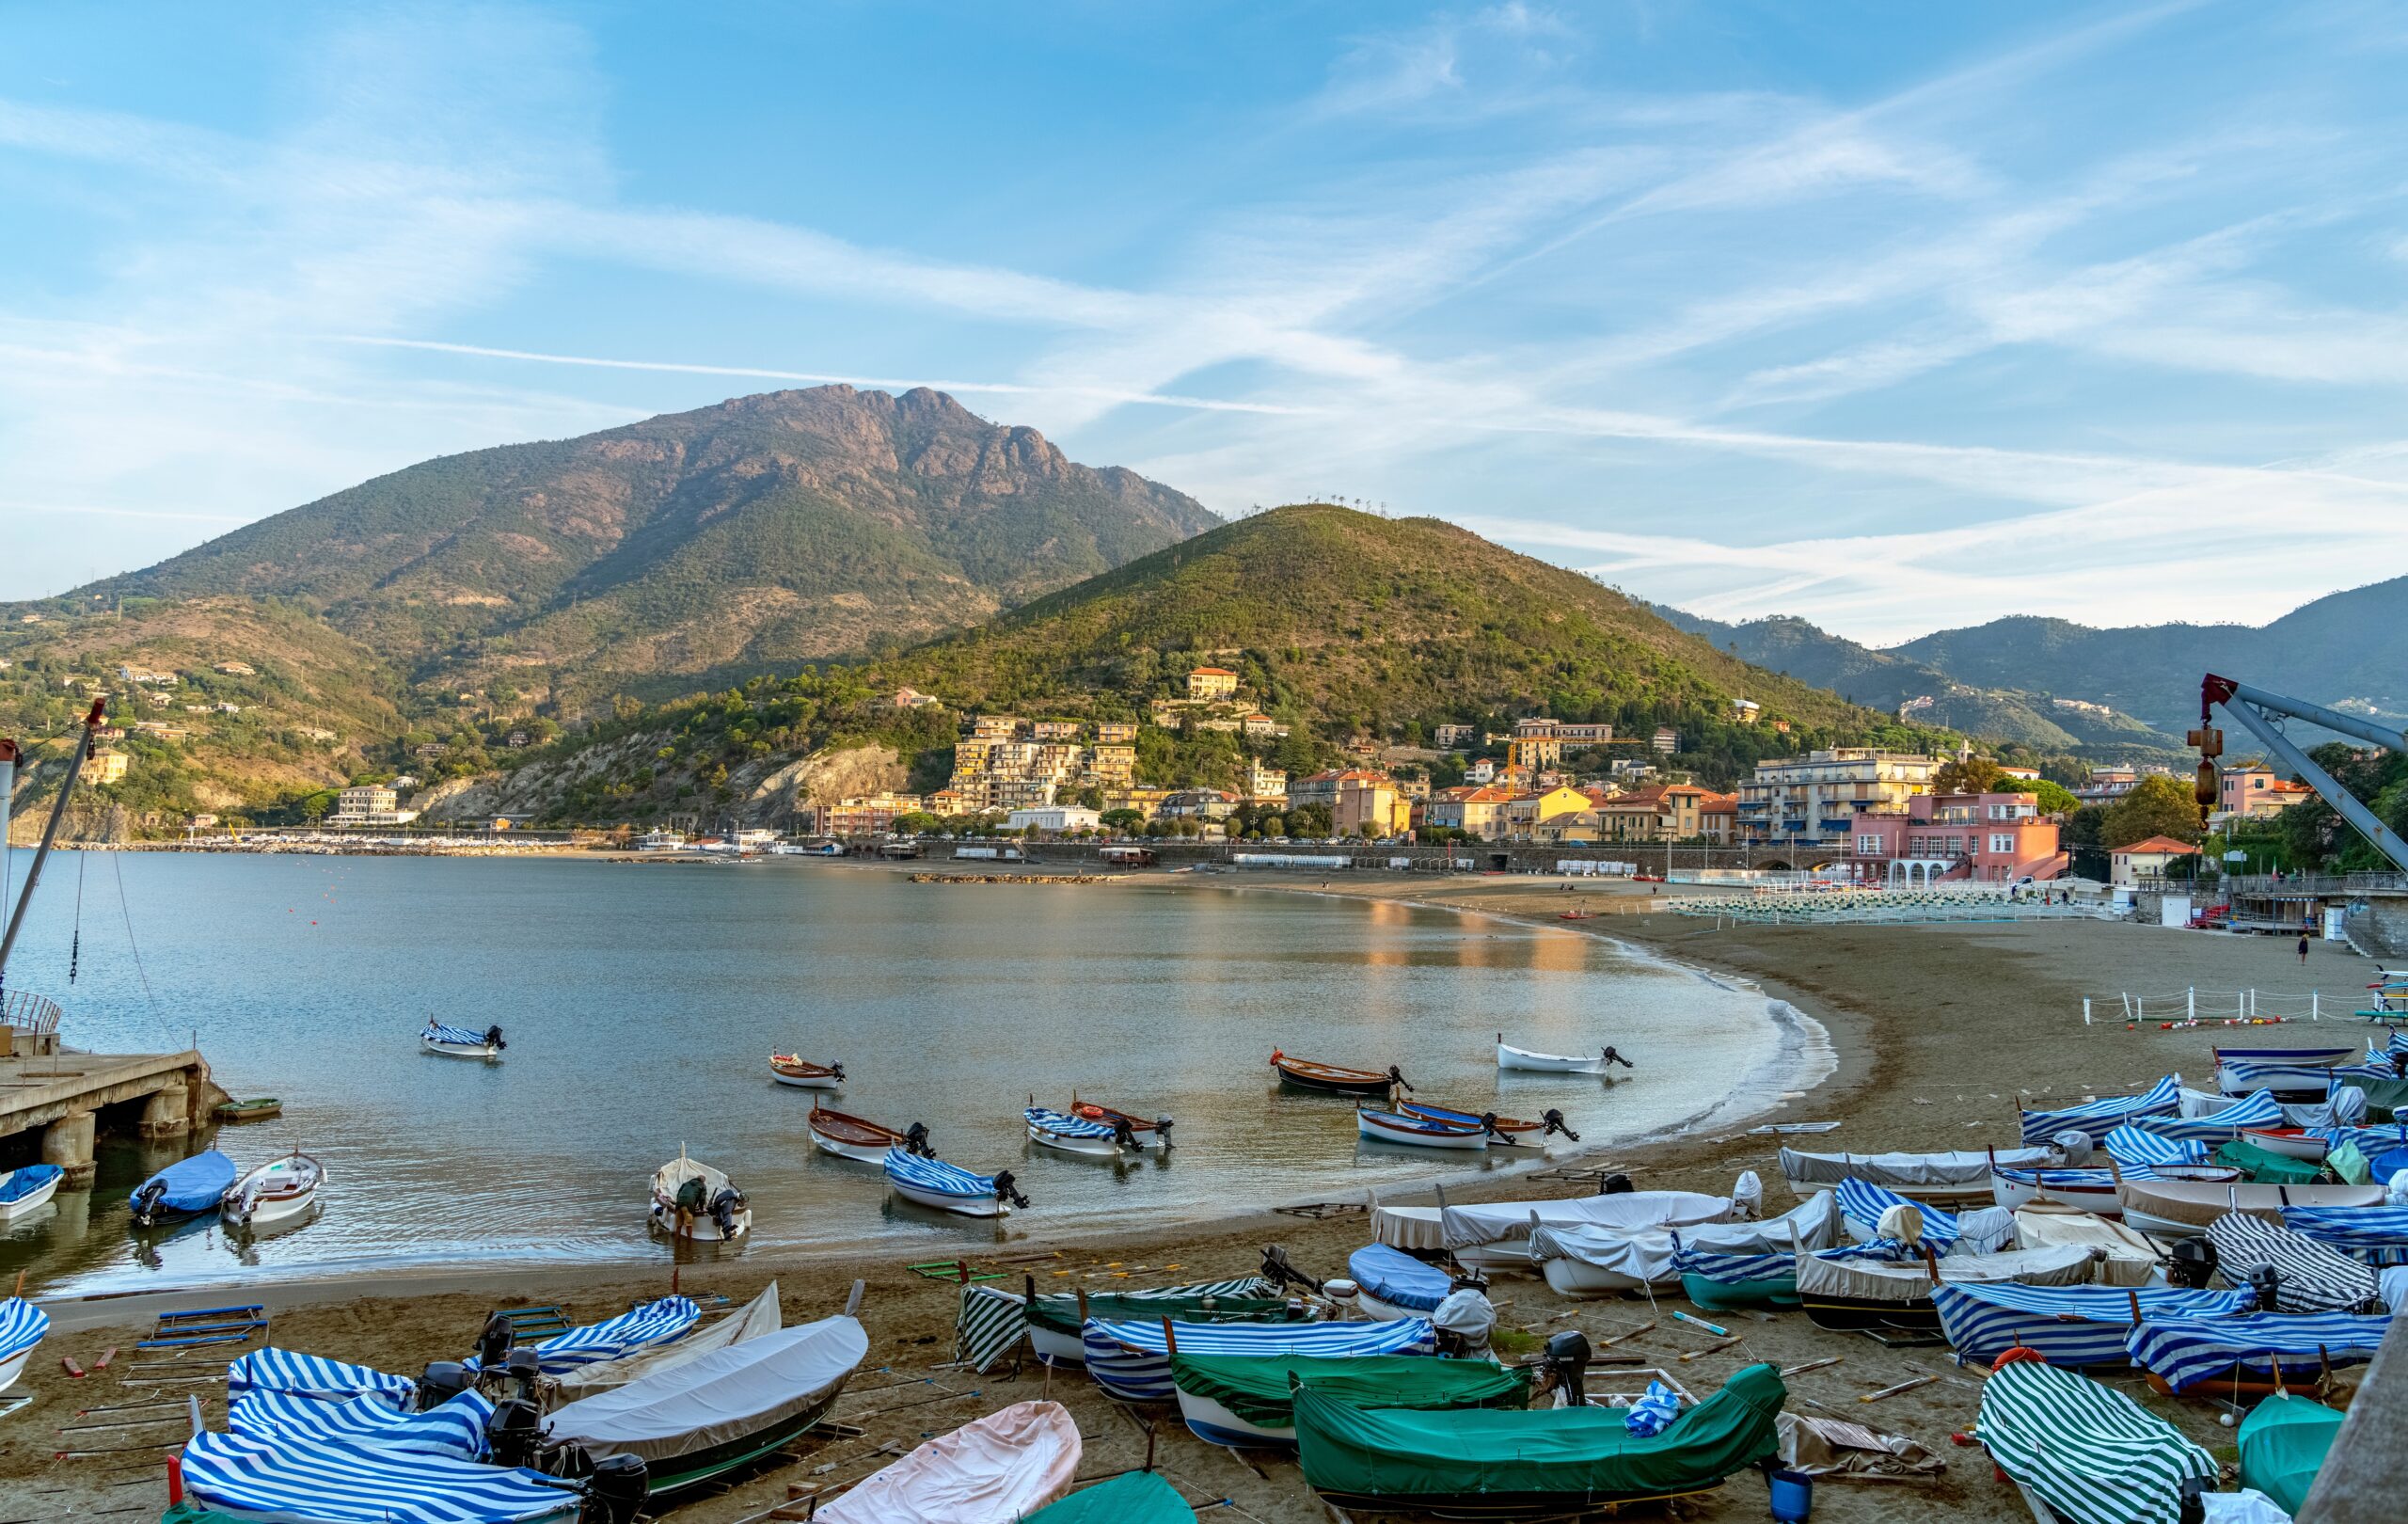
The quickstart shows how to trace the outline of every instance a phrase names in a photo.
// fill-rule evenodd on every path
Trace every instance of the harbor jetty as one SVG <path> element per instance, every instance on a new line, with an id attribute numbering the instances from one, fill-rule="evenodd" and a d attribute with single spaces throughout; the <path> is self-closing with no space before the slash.
<path id="1" fill-rule="evenodd" d="M 59 1007 L 34 992 L 11 991 L 5 999 L 6 1025 L 0 1025 L 0 1156 L 17 1157 L 29 1151 L 20 1139 L 38 1133 L 40 1161 L 62 1167 L 65 1189 L 86 1189 L 93 1179 L 95 1137 L 102 1133 L 131 1135 L 147 1140 L 182 1136 L 200 1125 L 225 1095 L 211 1082 L 209 1065 L 198 1050 L 152 1054 L 106 1055 L 76 1052 L 61 1045 L 58 1035 Z"/>

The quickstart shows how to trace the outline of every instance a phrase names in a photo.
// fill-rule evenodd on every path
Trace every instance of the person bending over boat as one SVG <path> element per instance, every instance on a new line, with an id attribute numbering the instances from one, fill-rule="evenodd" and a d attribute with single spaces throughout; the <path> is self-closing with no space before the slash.
<path id="1" fill-rule="evenodd" d="M 676 1215 L 676 1230 L 679 1237 L 692 1237 L 696 1221 L 709 1207 L 708 1186 L 698 1173 L 682 1181 L 675 1194 L 673 1204 Z"/>

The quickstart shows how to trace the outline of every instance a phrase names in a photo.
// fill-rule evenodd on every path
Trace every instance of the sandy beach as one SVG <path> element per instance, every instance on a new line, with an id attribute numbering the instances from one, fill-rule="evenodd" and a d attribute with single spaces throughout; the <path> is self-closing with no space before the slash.
<path id="1" fill-rule="evenodd" d="M 1843 1123 L 1806 1146 L 1859 1151 L 1972 1148 L 2013 1141 L 2018 1092 L 2040 1104 L 2138 1088 L 2171 1070 L 2202 1076 L 2225 1027 L 2129 1031 L 2120 1020 L 2083 1025 L 2083 996 L 2113 1006 L 2116 991 L 2322 989 L 2326 1009 L 2347 1011 L 2368 966 L 2340 946 L 2317 944 L 2304 970 L 2289 943 L 2085 921 L 1905 927 L 1728 927 L 1651 912 L 1645 886 L 1580 888 L 1596 918 L 1561 925 L 1751 982 L 1821 1024 L 1837 1062 L 1828 1079 L 1781 1104 L 1772 1119 Z M 864 1431 L 861 1437 L 806 1438 L 728 1490 L 699 1496 L 666 1516 L 697 1524 L 761 1518 L 799 1484 L 830 1489 L 857 1479 L 913 1444 L 1010 1402 L 1047 1394 L 1070 1405 L 1087 1440 L 1082 1476 L 1110 1475 L 1146 1457 L 1145 1416 L 1118 1408 L 1083 1377 L 949 1370 L 958 1287 L 910 1273 L 897 1254 L 781 1260 L 749 1254 L 679 1268 L 680 1290 L 743 1301 L 774 1278 L 790 1323 L 835 1312 L 855 1278 L 864 1280 L 871 1355 L 832 1417 Z M 2023 1509 L 1977 1451 L 1950 1443 L 1976 1413 L 1979 1376 L 1951 1365 L 1945 1347 L 1899 1350 L 1814 1328 L 1800 1313 L 1721 1315 L 1740 1341 L 1702 1354 L 1716 1340 L 1660 1316 L 1642 1299 L 1568 1302 L 1533 1278 L 1500 1278 L 1493 1291 L 1504 1324 L 1543 1333 L 1576 1326 L 1599 1341 L 1656 1322 L 1615 1351 L 1646 1355 L 1703 1397 L 1744 1362 L 1842 1360 L 1793 1379 L 1791 1406 L 1911 1436 L 1949 1463 L 1943 1476 L 1917 1484 L 1825 1484 L 1816 1515 L 1838 1520 L 2016 1518 Z M 54 1306 L 55 1330 L 17 1389 L 36 1401 L 0 1424 L 0 1519 L 146 1517 L 165 1506 L 162 1454 L 180 1439 L 181 1419 L 109 1426 L 104 1407 L 198 1392 L 210 1423 L 223 1424 L 223 1385 L 133 1350 L 159 1310 L 234 1300 L 222 1289 Z M 667 1275 L 606 1268 L 555 1271 L 465 1266 L 455 1272 L 353 1277 L 262 1288 L 277 1344 L 412 1375 L 429 1359 L 461 1357 L 492 1308 L 551 1302 L 590 1322 L 670 1291 Z M 1246 1274 L 1272 1242 L 1311 1275 L 1334 1276 L 1369 1235 L 1358 1208 L 1320 1220 L 1259 1212 L 1202 1224 L 1134 1225 L 1107 1240 L 1054 1240 L 1039 1219 L 978 1263 L 1049 1289 L 1116 1289 Z M 1280 1524 L 1326 1519 L 1291 1460 L 1204 1446 L 1167 1410 L 1153 1414 L 1157 1464 L 1204 1513 Z M 1580 1159 L 1627 1171 L 1640 1187 L 1726 1191 L 1743 1168 L 1761 1175 L 1768 1213 L 1792 1205 L 1775 1161 L 1779 1141 L 1737 1122 Z M 1554 880 L 1359 877 L 1327 890 L 1552 923 L 1568 900 Z M 2229 1459 L 2214 1404 L 2152 1397 L 2135 1377 L 2115 1383 Z M 1678 1516 L 1735 1520 L 1765 1517 L 1763 1484 L 1744 1475 Z M 1568 1194 L 1565 1183 L 1508 1178 L 1463 1194 L 1510 1198 Z M 1931 1373 L 1941 1379 L 1895 1398 L 1861 1405 L 1858 1395 Z M 1237 888 L 1319 893 L 1318 883 L 1244 880 Z M 112 1348 L 111 1365 L 79 1380 L 60 1369 L 61 1355 L 90 1368 Z M 1640 1071 L 1681 1062 L 1679 1053 L 1633 1053 Z M 1483 1017 L 1466 1012 L 1465 1040 L 1488 1041 Z M 1613 1040 L 1613 1012 L 1596 1012 L 1598 1040 Z"/>

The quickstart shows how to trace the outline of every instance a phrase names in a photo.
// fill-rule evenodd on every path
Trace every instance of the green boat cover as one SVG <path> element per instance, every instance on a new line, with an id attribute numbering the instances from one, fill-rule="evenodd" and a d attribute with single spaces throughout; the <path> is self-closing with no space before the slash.
<path id="1" fill-rule="evenodd" d="M 1697 1275 L 1683 1275 L 1683 1289 L 1689 1301 L 1703 1310 L 1724 1310 L 1768 1307 L 1798 1307 L 1801 1303 L 1795 1276 L 1735 1282 L 1717 1282 Z"/>
<path id="2" fill-rule="evenodd" d="M 246 1520 L 204 1507 L 187 1500 L 171 1504 L 162 1516 L 161 1524 L 246 1524 Z"/>
<path id="3" fill-rule="evenodd" d="M 2343 1421 L 2342 1414 L 2305 1397 L 2274 1395 L 2259 1403 L 2239 1428 L 2239 1461 L 2241 1484 L 2261 1491 L 2288 1513 L 2298 1514 Z"/>
<path id="4" fill-rule="evenodd" d="M 2329 1151 L 2324 1165 L 2344 1183 L 2366 1184 L 2371 1182 L 2370 1163 L 2353 1142 L 2345 1142 Z"/>
<path id="5" fill-rule="evenodd" d="M 2322 1177 L 2323 1171 L 2320 1165 L 2266 1150 L 2237 1138 L 2221 1146 L 2215 1152 L 2214 1163 L 2242 1170 L 2245 1181 L 2256 1183 L 2295 1184 L 2314 1183 Z"/>
<path id="6" fill-rule="evenodd" d="M 2369 1110 L 2368 1120 L 2376 1122 L 2408 1119 L 2408 1079 L 2376 1079 L 2353 1077 L 2347 1083 L 2366 1092 Z"/>
<path id="7" fill-rule="evenodd" d="M 1025 1524 L 1196 1524 L 1196 1514 L 1169 1483 L 1157 1473 L 1139 1469 L 1070 1494 L 1026 1517 Z"/>
<path id="8" fill-rule="evenodd" d="M 1217 1401 L 1237 1416 L 1262 1427 L 1285 1429 L 1292 1423 L 1291 1375 L 1351 1405 L 1368 1408 L 1429 1410 L 1503 1405 L 1526 1407 L 1530 1378 L 1527 1371 L 1509 1371 L 1484 1359 L 1447 1359 L 1409 1356 L 1360 1357 L 1208 1357 L 1180 1355 L 1171 1357 L 1173 1382 L 1182 1390 Z"/>
<path id="9" fill-rule="evenodd" d="M 1275 1323 L 1292 1321 L 1295 1315 L 1286 1298 L 1252 1298 L 1230 1296 L 1139 1296 L 1107 1294 L 1086 1296 L 1086 1317 L 1106 1321 L 1158 1321 L 1165 1318 L 1183 1323 L 1239 1322 Z M 1073 1337 L 1081 1333 L 1082 1320 L 1075 1298 L 1058 1295 L 1040 1295 L 1027 1313 L 1029 1323 Z"/>
<path id="10" fill-rule="evenodd" d="M 1650 1437 L 1630 1434 L 1624 1410 L 1598 1406 L 1529 1410 L 1481 1409 L 1427 1412 L 1360 1408 L 1309 1385 L 1293 1398 L 1300 1463 L 1308 1483 L 1321 1492 L 1365 1498 L 1512 1497 L 1518 1500 L 1596 1502 L 1668 1496 L 1701 1490 L 1778 1453 L 1776 1421 L 1787 1395 L 1775 1366 L 1760 1363 L 1742 1368 L 1719 1391 Z"/>

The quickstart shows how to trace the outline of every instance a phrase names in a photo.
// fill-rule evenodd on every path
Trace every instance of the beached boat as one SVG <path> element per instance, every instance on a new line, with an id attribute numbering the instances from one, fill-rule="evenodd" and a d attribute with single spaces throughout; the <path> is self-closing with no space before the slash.
<path id="1" fill-rule="evenodd" d="M 2067 1107 L 2044 1110 L 2022 1109 L 2020 1113 L 2021 1141 L 2028 1146 L 2045 1146 L 2066 1132 L 2081 1132 L 2096 1142 L 2119 1125 L 2148 1117 L 2178 1117 L 2182 1110 L 2182 1089 L 2178 1075 L 2167 1075 L 2141 1095 L 2105 1097 Z"/>
<path id="2" fill-rule="evenodd" d="M 890 1150 L 900 1147 L 910 1151 L 925 1151 L 927 1129 L 919 1123 L 908 1132 L 900 1132 L 855 1116 L 832 1110 L 816 1103 L 806 1119 L 815 1146 L 826 1154 L 881 1165 Z"/>
<path id="3" fill-rule="evenodd" d="M 1595 1057 L 1555 1055 L 1529 1050 L 1506 1044 L 1499 1032 L 1497 1042 L 1497 1066 L 1502 1070 L 1541 1072 L 1586 1074 L 1605 1074 L 1616 1064 L 1625 1068 L 1635 1068 L 1611 1046 L 1605 1047 Z"/>
<path id="4" fill-rule="evenodd" d="M 1126 1129 L 1135 1147 L 1145 1149 L 1166 1150 L 1172 1146 L 1170 1134 L 1175 1121 L 1170 1117 L 1159 1117 L 1149 1121 L 1119 1110 L 1079 1098 L 1074 1091 L 1069 1113 L 1083 1119 L 1103 1122 Z M 1133 1144 L 1125 1141 L 1123 1148 Z"/>
<path id="5" fill-rule="evenodd" d="M 2040 1167 L 2058 1161 L 2057 1151 L 2044 1147 L 2001 1150 L 1864 1154 L 1811 1152 L 1782 1148 L 1779 1162 L 1791 1191 L 1802 1199 L 1808 1194 L 1834 1190 L 1846 1180 L 1860 1180 L 1924 1203 L 1958 1203 L 1981 1200 L 1990 1196 L 1993 1167 Z"/>
<path id="6" fill-rule="evenodd" d="M 1269 1064 L 1277 1072 L 1280 1084 L 1309 1091 L 1347 1096 L 1386 1098 L 1396 1086 L 1409 1091 L 1413 1088 L 1393 1064 L 1384 1072 L 1346 1068 L 1291 1057 L 1275 1048 Z"/>
<path id="7" fill-rule="evenodd" d="M 1400 1115 L 1434 1121 L 1480 1127 L 1490 1143 L 1508 1146 L 1540 1141 L 1559 1132 L 1576 1143 L 1580 1136 L 1569 1128 L 1559 1109 L 1550 1108 L 1536 1121 L 1497 1116 L 1494 1112 L 1477 1113 L 1402 1100 L 1390 1108 Z"/>
<path id="8" fill-rule="evenodd" d="M 2118 1524 L 2177 1524 L 2184 1495 L 2214 1484 L 2219 1466 L 2207 1451 L 2120 1392 L 2036 1358 L 2019 1357 L 2000 1367 L 1982 1384 L 1979 1416 L 1972 1432 L 1995 1466 L 2018 1486 L 2036 1520 L 2115 1521 Z"/>
<path id="9" fill-rule="evenodd" d="M 1415 1356 L 1363 1356 L 1334 1358 L 1309 1356 L 1217 1357 L 1180 1353 L 1170 1358 L 1171 1374 L 1181 1416 L 1191 1432 L 1210 1444 L 1236 1447 L 1294 1446 L 1293 1385 L 1308 1385 L 1349 1405 L 1425 1411 L 1482 1407 L 1527 1407 L 1530 1377 L 1528 1370 L 1502 1368 L 1487 1360 L 1434 1358 Z"/>
<path id="10" fill-rule="evenodd" d="M 227 1154 L 214 1149 L 177 1162 L 151 1176 L 132 1193 L 129 1199 L 135 1227 L 144 1228 L 205 1213 L 216 1208 L 240 1176 L 236 1166 Z"/>
<path id="11" fill-rule="evenodd" d="M 2285 1209 L 2303 1208 L 2347 1209 L 2382 1207 L 2385 1201 L 2385 1189 L 2382 1185 L 2308 1184 L 2292 1185 L 2221 1183 L 2152 1180 L 2125 1182 L 2119 1192 L 2125 1224 L 2137 1231 L 2161 1239 L 2198 1236 L 2227 1212 L 2241 1211 L 2272 1222 L 2282 1222 Z"/>
<path id="12" fill-rule="evenodd" d="M 1531 1258 L 1552 1290 L 1568 1297 L 1584 1298 L 1635 1292 L 1650 1286 L 1668 1286 L 1685 1276 L 1684 1252 L 1694 1265 L 1696 1255 L 1782 1257 L 1782 1264 L 1766 1264 L 1763 1278 L 1779 1279 L 1784 1273 L 1794 1280 L 1794 1265 L 1783 1266 L 1793 1254 L 1837 1246 L 1843 1224 L 1835 1197 L 1820 1193 L 1782 1216 L 1770 1219 L 1718 1222 L 1636 1231 L 1587 1225 L 1534 1229 L 1528 1237 Z"/>
<path id="13" fill-rule="evenodd" d="M 2250 1310 L 2256 1298 L 2248 1290 L 2210 1291 L 2168 1288 L 1942 1283 L 1931 1291 L 1941 1329 L 1960 1361 L 1988 1367 L 2012 1347 L 2036 1349 L 2053 1366 L 2131 1366 L 2127 1341 L 2139 1321 L 2166 1317 L 2228 1318 Z"/>
<path id="14" fill-rule="evenodd" d="M 1077 1474 L 1083 1448 L 1077 1422 L 1062 1404 L 1024 1400 L 926 1442 L 815 1512 L 818 1524 L 1015 1524 L 1069 1493 Z"/>
<path id="15" fill-rule="evenodd" d="M 1129 1403 L 1164 1403 L 1176 1399 L 1169 1360 L 1176 1354 L 1264 1357 L 1305 1355 L 1334 1358 L 1377 1356 L 1431 1356 L 1436 1347 L 1434 1327 L 1426 1318 L 1376 1323 L 1290 1319 L 1267 1323 L 1192 1323 L 1149 1317 L 1124 1321 L 1088 1320 L 1082 1331 L 1087 1373 L 1109 1396 Z"/>
<path id="16" fill-rule="evenodd" d="M 545 1372 L 563 1402 L 626 1384 L 640 1377 L 662 1373 L 711 1353 L 774 1334 L 784 1327 L 779 1284 L 772 1279 L 752 1302 L 708 1326 L 664 1343 L 638 1343 L 610 1357 L 578 1363 L 558 1373 Z M 543 1359 L 543 1345 L 538 1344 L 538 1361 Z"/>
<path id="17" fill-rule="evenodd" d="M 2258 1310 L 2289 1314 L 2327 1313 L 2388 1314 L 2381 1278 L 2373 1267 L 2288 1228 L 2240 1213 L 2229 1213 L 2209 1227 L 2206 1236 L 2214 1252 L 2214 1264 L 2226 1284 L 2260 1284 L 2259 1270 L 2273 1271 L 2273 1302 Z"/>
<path id="18" fill-rule="evenodd" d="M 1358 1133 L 1363 1138 L 1378 1142 L 1440 1150 L 1484 1151 L 1492 1140 L 1476 1119 L 1467 1123 L 1434 1119 L 1367 1107 L 1356 1110 Z"/>
<path id="19" fill-rule="evenodd" d="M 18 1380 L 32 1354 L 51 1327 L 48 1314 L 23 1297 L 11 1297 L 0 1302 L 0 1391 L 5 1391 Z"/>
<path id="20" fill-rule="evenodd" d="M 1024 1524 L 1196 1524 L 1197 1514 L 1172 1483 L 1154 1470 L 1133 1470 L 1085 1487 L 1025 1517 Z"/>
<path id="21" fill-rule="evenodd" d="M 55 1164 L 35 1164 L 22 1167 L 0 1175 L 0 1224 L 28 1216 L 51 1201 L 64 1178 L 64 1169 Z"/>
<path id="22" fill-rule="evenodd" d="M 2271 1091 L 2259 1089 L 2239 1098 L 2183 1088 L 2178 1093 L 2178 1111 L 2175 1114 L 2134 1118 L 2126 1126 L 2172 1140 L 2212 1144 L 2235 1140 L 2248 1127 L 2280 1125 L 2285 1119 L 2285 1110 Z"/>
<path id="23" fill-rule="evenodd" d="M 2130 1360 L 2147 1371 L 2150 1387 L 2176 1396 L 2204 1384 L 2208 1391 L 2224 1396 L 2269 1393 L 2286 1382 L 2310 1386 L 2331 1371 L 2373 1360 L 2393 1323 L 2391 1317 L 2331 1313 L 2305 1315 L 2263 1312 L 2226 1318 L 2150 1320 L 2135 1328 L 2130 1341 Z"/>
<path id="24" fill-rule="evenodd" d="M 491 1025 L 483 1032 L 448 1025 L 430 1019 L 420 1035 L 422 1047 L 429 1052 L 445 1056 L 483 1060 L 498 1060 L 507 1046 L 499 1024 Z"/>
<path id="25" fill-rule="evenodd" d="M 224 1192 L 219 1207 L 226 1225 L 259 1231 L 296 1223 L 310 1212 L 327 1177 L 324 1167 L 313 1157 L 296 1151 L 255 1167 Z"/>
<path id="26" fill-rule="evenodd" d="M 790 1327 L 722 1347 L 555 1408 L 546 1419 L 547 1438 L 555 1443 L 576 1443 L 594 1459 L 626 1454 L 643 1460 L 652 1498 L 673 1493 L 746 1465 L 785 1446 L 821 1421 L 868 1352 L 867 1335 L 854 1317 L 841 1315 Z"/>
<path id="27" fill-rule="evenodd" d="M 598 1476 L 573 1484 L 519 1468 L 491 1465 L 420 1450 L 390 1450 L 369 1444 L 280 1435 L 266 1438 L 202 1430 L 185 1441 L 179 1461 L 185 1517 L 253 1520 L 308 1520 L 322 1524 L 572 1524 L 591 1507 L 594 1518 L 631 1518 L 642 1496 L 614 1498 L 615 1508 L 602 1502 L 607 1480 Z"/>
<path id="28" fill-rule="evenodd" d="M 1254 1324 L 1301 1321 L 1310 1316 L 1307 1305 L 1279 1294 L 1276 1284 L 1258 1276 L 1226 1281 L 1173 1286 L 1121 1293 L 1055 1293 L 1022 1299 L 1024 1324 L 1032 1350 L 1041 1364 L 1084 1365 L 1085 1358 L 1083 1329 L 1088 1321 L 1161 1320 L 1200 1323 L 1235 1322 Z"/>
<path id="29" fill-rule="evenodd" d="M 1993 1174 L 1992 1194 L 1995 1204 L 2012 1213 L 2036 1201 L 2055 1204 L 2106 1217 L 2120 1217 L 2122 1208 L 2118 1191 L 2124 1182 L 2137 1180 L 2186 1181 L 2214 1183 L 2237 1182 L 2241 1171 L 2228 1167 L 2207 1165 L 2164 1165 L 2109 1167 L 2001 1169 Z"/>
<path id="30" fill-rule="evenodd" d="M 1733 1199 L 1682 1191 L 1612 1193 L 1565 1199 L 1484 1203 L 1463 1206 L 1378 1206 L 1370 1215 L 1374 1241 L 1410 1252 L 1448 1251 L 1466 1269 L 1531 1271 L 1530 1228 L 1593 1226 L 1636 1232 L 1727 1220 L 1733 1209 Z"/>
<path id="31" fill-rule="evenodd" d="M 2322 1163 L 2329 1151 L 2327 1140 L 2314 1133 L 2299 1127 L 2265 1127 L 2243 1129 L 2240 1140 L 2273 1153 L 2312 1163 Z"/>
<path id="32" fill-rule="evenodd" d="M 823 1065 L 805 1060 L 795 1055 L 784 1055 L 773 1052 L 768 1061 L 773 1079 L 781 1086 L 818 1090 L 832 1090 L 840 1088 L 846 1077 L 842 1062 Z"/>
<path id="33" fill-rule="evenodd" d="M 1357 1287 L 1357 1305 L 1369 1317 L 1384 1321 L 1429 1315 L 1453 1289 L 1454 1278 L 1445 1270 L 1383 1244 L 1373 1244 L 1355 1250 L 1349 1257 L 1347 1272 Z"/>
<path id="34" fill-rule="evenodd" d="M 2036 1201 L 2014 1210 L 2017 1244 L 2025 1249 L 2071 1245 L 2097 1250 L 2103 1257 L 2094 1262 L 2094 1283 L 2117 1287 L 2139 1287 L 2164 1283 L 2164 1256 L 2155 1244 L 2119 1221 L 2052 1202 Z"/>
<path id="35" fill-rule="evenodd" d="M 651 1178 L 648 1220 L 652 1229 L 668 1236 L 698 1242 L 730 1241 L 744 1235 L 752 1226 L 752 1213 L 743 1195 L 722 1171 L 689 1157 L 682 1145 L 680 1154 L 658 1168 Z"/>
<path id="36" fill-rule="evenodd" d="M 991 1176 L 980 1175 L 938 1159 L 913 1154 L 899 1147 L 888 1150 L 882 1164 L 891 1190 L 909 1201 L 962 1215 L 983 1217 L 1006 1216 L 1015 1207 L 1025 1208 L 1029 1201 L 1016 1190 L 1012 1173 L 1007 1169 Z"/>
<path id="37" fill-rule="evenodd" d="M 1931 1294 L 1936 1284 L 2013 1282 L 2030 1285 L 2067 1286 L 2088 1283 L 2091 1263 L 2087 1248 L 2065 1246 L 2043 1249 L 2004 1251 L 1991 1254 L 1956 1253 L 1937 1261 L 1938 1279 L 1932 1274 L 1933 1262 L 1920 1260 L 1892 1262 L 1844 1250 L 1799 1255 L 1796 1262 L 1798 1292 L 1804 1310 L 1816 1326 L 1839 1332 L 1869 1328 L 1923 1333 L 1938 1333 L 1941 1322 Z"/>
<path id="38" fill-rule="evenodd" d="M 1098 1158 L 1117 1158 L 1123 1151 L 1137 1151 L 1146 1147 L 1122 1124 L 1087 1118 L 1031 1104 L 1023 1112 L 1029 1140 L 1059 1151 Z"/>
<path id="39" fill-rule="evenodd" d="M 2344 1415 L 2300 1393 L 2285 1391 L 2261 1401 L 2240 1424 L 2238 1432 L 2239 1485 L 2262 1493 L 2288 1515 L 2299 1515 L 2344 1421 Z"/>

